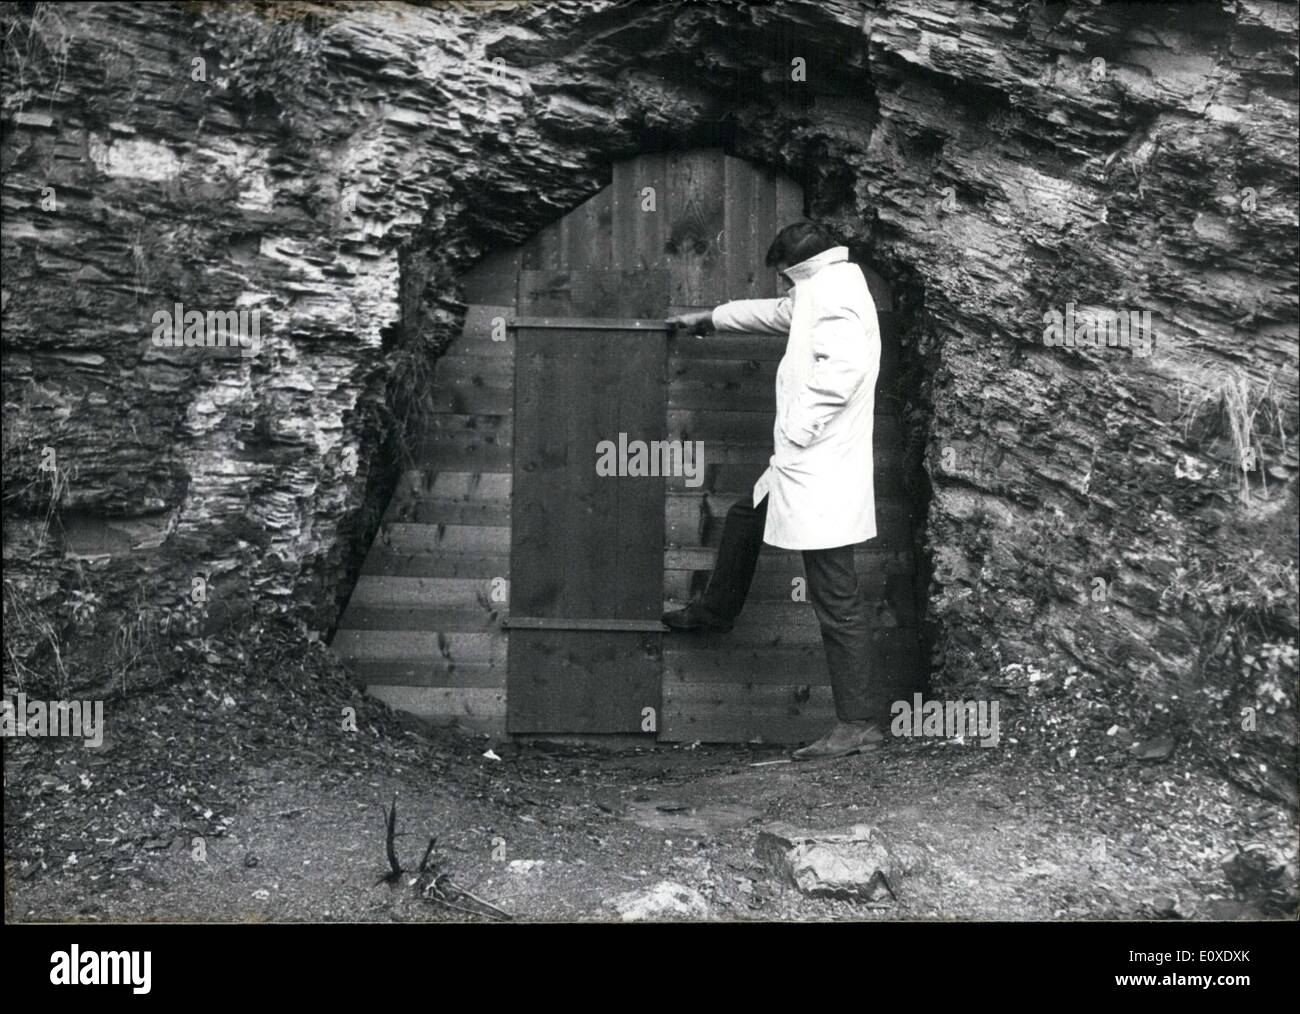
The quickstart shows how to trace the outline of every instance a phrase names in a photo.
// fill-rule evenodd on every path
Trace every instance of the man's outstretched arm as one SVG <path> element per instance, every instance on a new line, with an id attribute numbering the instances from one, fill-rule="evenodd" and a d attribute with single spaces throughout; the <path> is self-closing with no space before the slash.
<path id="1" fill-rule="evenodd" d="M 789 333 L 792 311 L 792 299 L 788 296 L 782 298 L 737 300 L 721 304 L 712 310 L 681 314 L 666 319 L 670 331 L 685 330 L 692 334 L 701 335 L 718 332 L 785 335 Z"/>

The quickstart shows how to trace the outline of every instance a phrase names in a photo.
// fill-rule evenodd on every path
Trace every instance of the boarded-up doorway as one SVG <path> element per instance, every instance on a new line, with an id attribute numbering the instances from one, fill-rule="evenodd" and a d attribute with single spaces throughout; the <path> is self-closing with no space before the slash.
<path id="1" fill-rule="evenodd" d="M 333 643 L 375 694 L 415 714 L 490 731 L 545 735 L 631 733 L 662 741 L 801 742 L 820 734 L 833 717 L 828 676 L 813 609 L 791 592 L 803 573 L 799 554 L 764 547 L 750 599 L 731 634 L 700 636 L 662 633 L 657 616 L 699 592 L 713 565 L 725 510 L 751 487 L 771 456 L 775 373 L 786 339 L 754 335 L 665 338 L 664 314 L 780 294 L 775 274 L 761 262 L 777 229 L 803 216 L 802 192 L 791 180 L 715 150 L 640 156 L 614 166 L 612 184 L 525 243 L 486 258 L 464 279 L 468 309 L 463 336 L 436 365 L 434 399 L 440 408 L 388 510 Z M 874 461 L 879 535 L 855 553 L 873 628 L 872 689 L 881 707 L 920 688 L 911 507 L 902 493 L 902 423 L 895 403 L 880 394 L 898 379 L 897 327 L 887 286 L 864 265 L 879 312 L 883 354 L 876 401 Z M 706 441 L 707 465 L 699 485 L 678 477 L 595 477 L 596 442 L 622 433 L 649 440 Z"/>

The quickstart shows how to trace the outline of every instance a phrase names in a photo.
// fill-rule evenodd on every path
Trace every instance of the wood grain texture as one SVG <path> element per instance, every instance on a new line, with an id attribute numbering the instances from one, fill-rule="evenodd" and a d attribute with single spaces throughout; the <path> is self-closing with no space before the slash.
<path id="1" fill-rule="evenodd" d="M 643 708 L 660 709 L 661 673 L 660 633 L 534 630 L 522 629 L 510 632 L 508 730 L 512 733 L 637 733 L 642 731 Z"/>

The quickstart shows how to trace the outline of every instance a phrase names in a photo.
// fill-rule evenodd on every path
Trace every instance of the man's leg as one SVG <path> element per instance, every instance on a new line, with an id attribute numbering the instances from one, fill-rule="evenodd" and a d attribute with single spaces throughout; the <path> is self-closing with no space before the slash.
<path id="1" fill-rule="evenodd" d="M 748 495 L 734 503 L 725 517 L 717 559 L 704 593 L 698 603 L 664 614 L 664 623 L 677 629 L 710 629 L 729 630 L 740 613 L 746 600 L 762 545 L 768 498 L 756 506 Z"/>
<path id="2" fill-rule="evenodd" d="M 869 696 L 869 625 L 854 563 L 853 545 L 831 549 L 803 551 L 803 557 L 810 598 L 819 621 L 830 674 L 838 724 L 827 736 L 794 755 L 801 759 L 840 756 L 873 746 L 884 737 L 876 723 Z"/>

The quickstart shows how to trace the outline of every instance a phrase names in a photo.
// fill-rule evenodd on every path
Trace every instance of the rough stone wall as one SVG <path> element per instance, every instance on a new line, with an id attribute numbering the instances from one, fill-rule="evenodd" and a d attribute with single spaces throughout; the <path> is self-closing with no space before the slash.
<path id="1" fill-rule="evenodd" d="M 37 672 L 51 636 L 102 647 L 145 614 L 215 631 L 229 618 L 297 607 L 311 629 L 327 630 L 390 472 L 395 375 L 455 333 L 458 273 L 488 250 L 526 237 L 605 184 L 609 161 L 653 148 L 715 143 L 801 179 L 814 215 L 831 221 L 891 280 L 918 322 L 907 347 L 913 447 L 929 510 L 922 537 L 933 564 L 927 602 L 939 686 L 1035 701 L 1061 721 L 1038 729 L 1051 746 L 1089 751 L 1109 732 L 1188 731 L 1249 784 L 1295 796 L 1297 17 L 1291 5 L 1252 0 L 1185 6 L 1082 3 L 794 0 L 785 3 L 344 5 L 340 6 L 4 5 L 3 208 L 6 631 Z M 181 302 L 188 308 L 261 310 L 262 349 L 255 357 L 153 345 L 153 314 Z M 1043 314 L 1067 305 L 1149 310 L 1157 339 L 1150 353 L 1045 346 Z M 1258 730 L 1239 730 L 1238 708 L 1259 705 Z M 196 621 L 195 577 L 207 582 Z"/>

